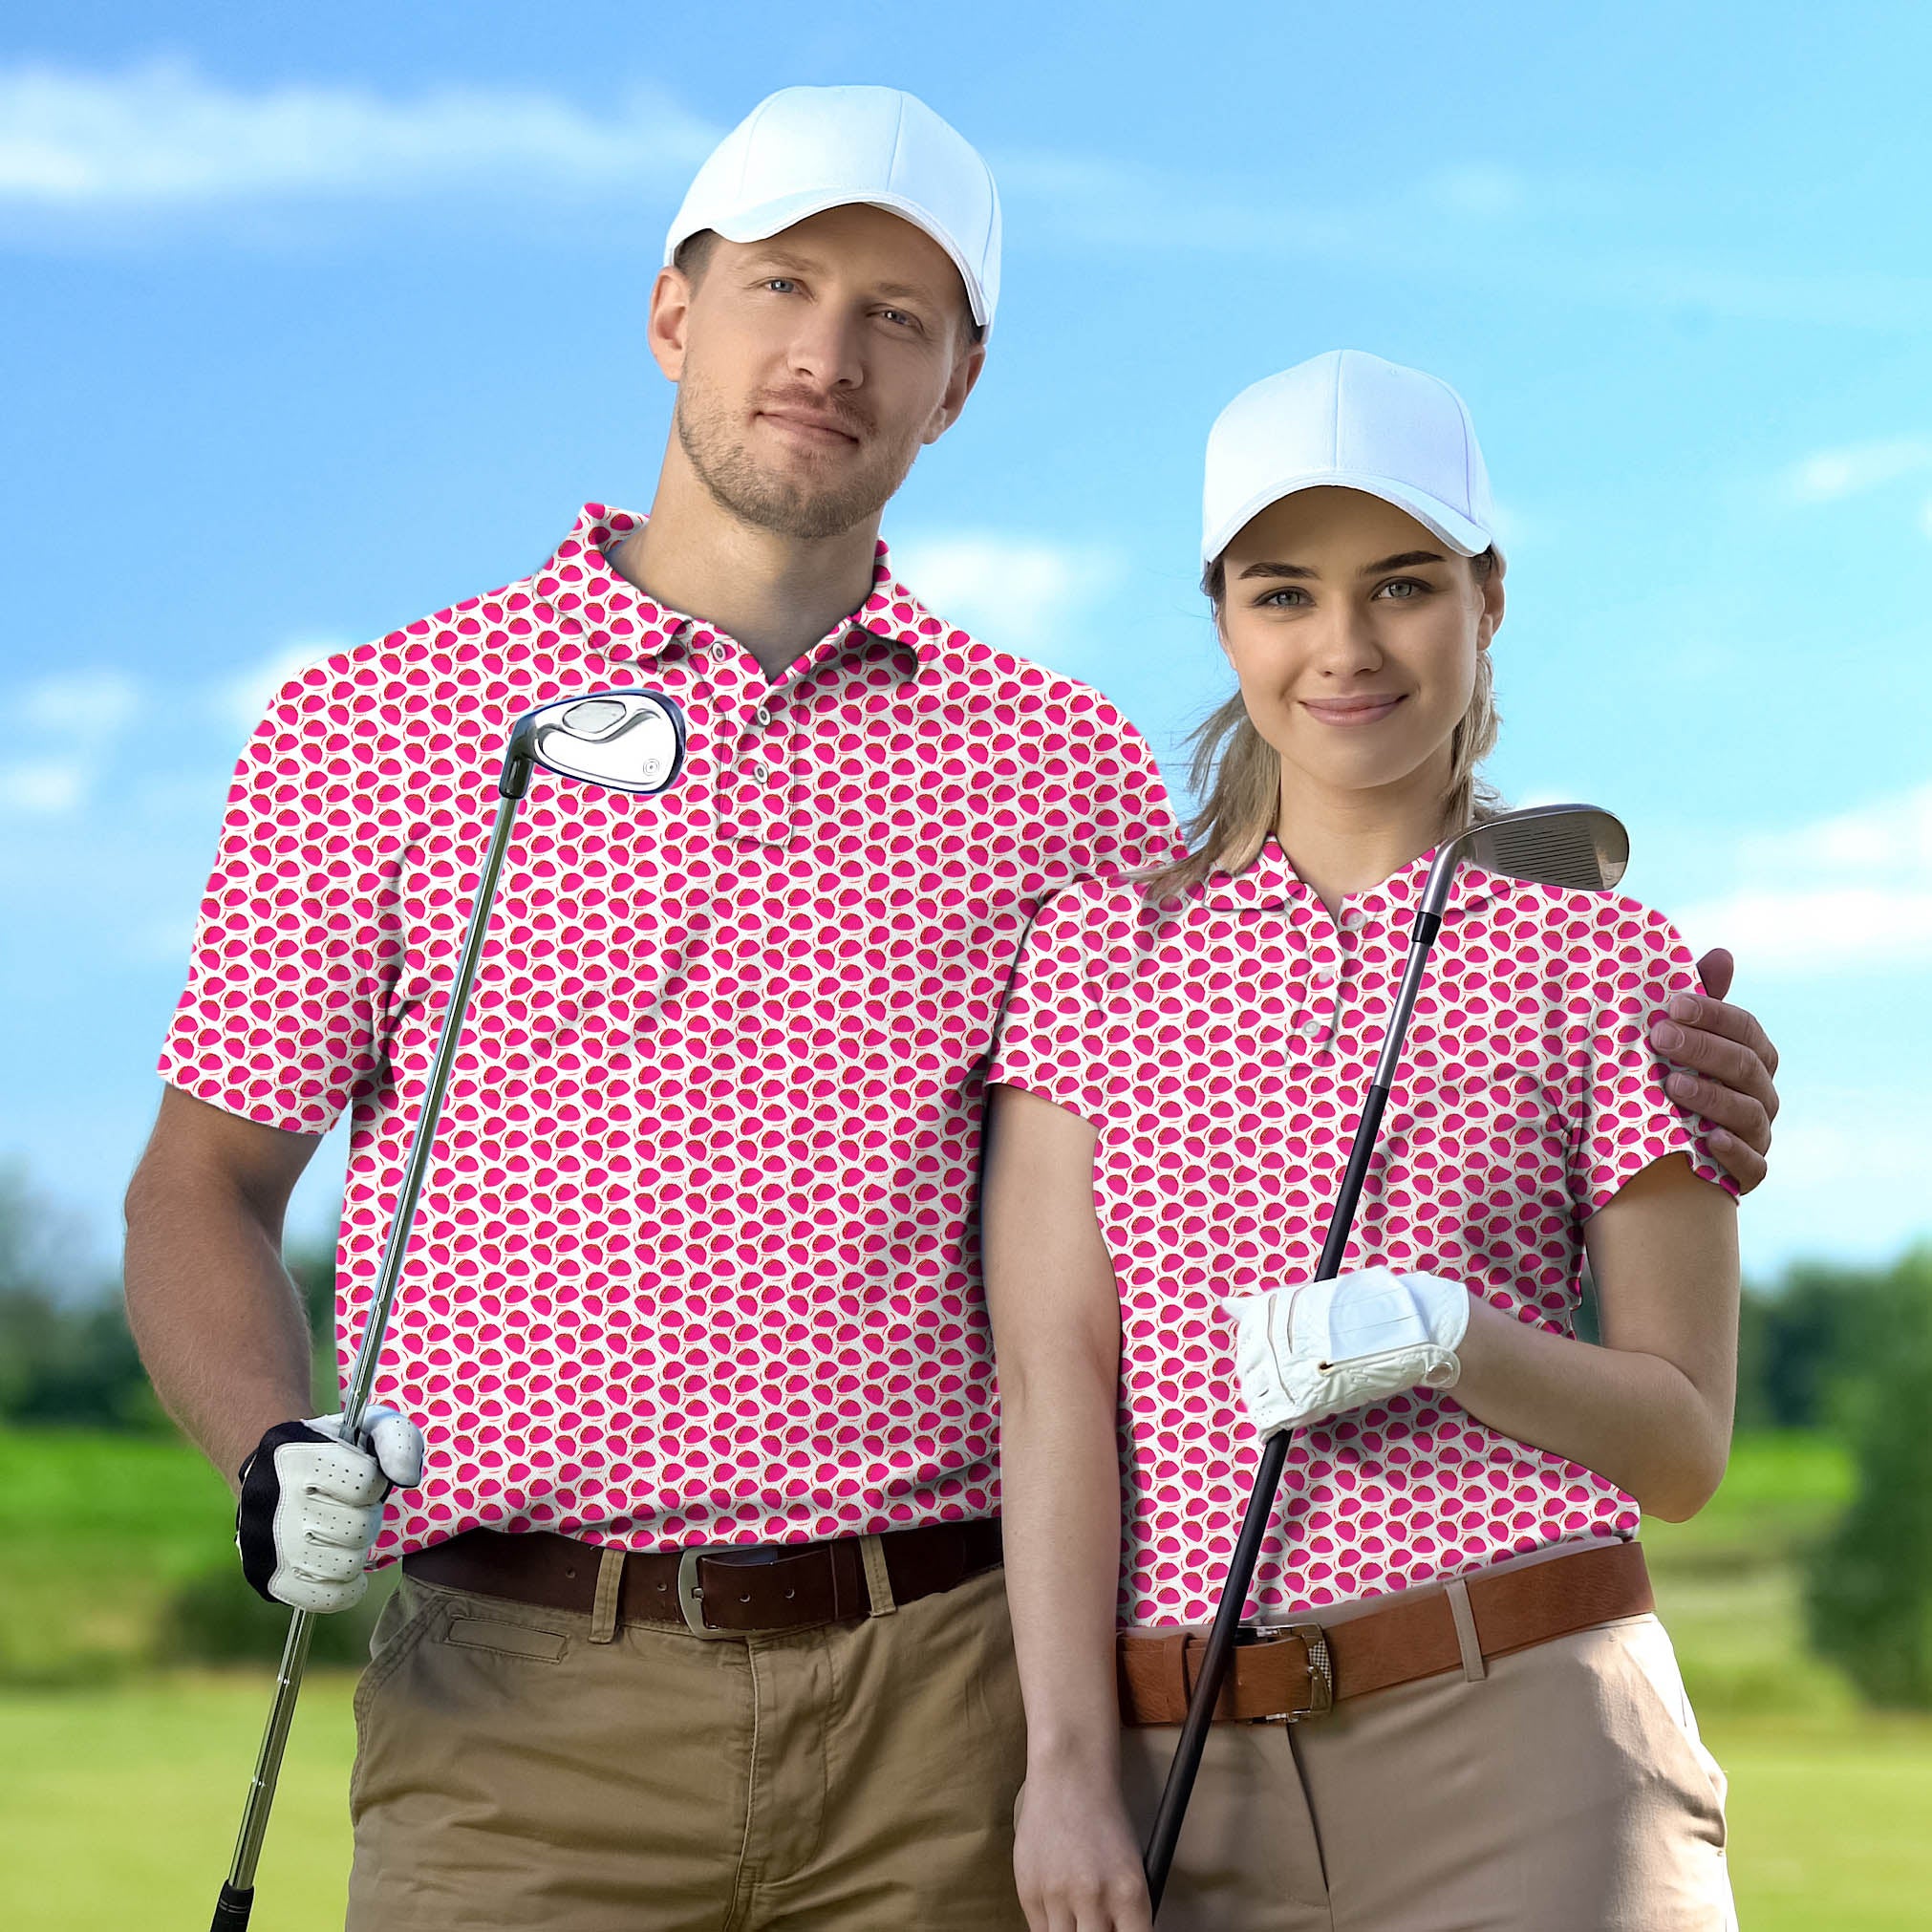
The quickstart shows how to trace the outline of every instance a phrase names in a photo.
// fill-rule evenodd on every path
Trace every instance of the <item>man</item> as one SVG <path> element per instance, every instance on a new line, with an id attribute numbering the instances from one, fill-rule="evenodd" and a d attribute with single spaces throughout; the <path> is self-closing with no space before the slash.
<path id="1" fill-rule="evenodd" d="M 1081 873 L 1153 859 L 1176 835 L 1146 744 L 1095 693 L 951 630 L 891 577 L 876 528 L 915 454 L 956 420 L 981 370 L 998 291 L 998 205 L 984 161 L 919 101 L 872 89 L 788 89 L 762 104 L 701 169 L 672 229 L 649 320 L 651 349 L 678 397 L 650 519 L 594 506 L 534 575 L 309 671 L 284 690 L 242 761 L 184 998 L 161 1065 L 170 1088 L 129 1196 L 129 1310 L 157 1387 L 220 1469 L 241 1470 L 244 1565 L 264 1593 L 324 1609 L 354 1599 L 386 1483 L 400 1482 L 374 1549 L 405 1568 L 359 1696 L 352 1926 L 1017 1928 L 1009 1825 L 1024 1750 L 998 1559 L 990 1359 L 971 1222 L 985 1051 L 1019 937 L 1041 895 Z M 320 1131 L 352 1112 L 338 1328 L 356 1342 L 478 865 L 508 720 L 551 698 L 643 684 L 676 697 L 691 725 L 686 775 L 655 802 L 538 780 L 507 863 L 377 1387 L 387 1406 L 357 1447 L 307 1421 L 306 1336 L 277 1252 L 284 1203 Z M 1753 1180 L 1768 1138 L 1770 1048 L 1747 1016 L 1705 1001 L 1675 1054 L 1752 1091 L 1705 1096 Z"/>

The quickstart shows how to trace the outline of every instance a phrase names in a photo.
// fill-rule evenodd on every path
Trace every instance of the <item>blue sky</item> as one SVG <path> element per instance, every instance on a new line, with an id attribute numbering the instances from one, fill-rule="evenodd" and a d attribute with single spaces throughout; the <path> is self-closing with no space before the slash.
<path id="1" fill-rule="evenodd" d="M 1496 647 L 1504 735 L 1491 772 L 1513 798 L 1591 797 L 1632 826 L 1631 890 L 1742 958 L 1739 986 L 1784 1049 L 1786 1107 L 1772 1179 L 1742 1216 L 1747 1266 L 1765 1276 L 1796 1254 L 1881 1256 L 1931 1229 L 1921 1141 L 1932 911 L 1932 137 L 1921 100 L 1932 18 L 1921 7 L 1499 6 L 1460 26 L 1433 8 L 1190 7 L 1184 16 L 1090 8 L 337 6 L 319 11 L 80 3 L 0 33 L 0 333 L 10 423 L 0 494 L 10 760 L 0 769 L 7 1106 L 0 1149 L 112 1253 L 118 1195 L 158 1101 L 153 1054 L 176 996 L 229 769 L 252 715 L 284 669 L 526 572 L 590 498 L 647 507 L 670 397 L 642 350 L 641 316 L 665 227 L 696 161 L 766 91 L 790 82 L 883 81 L 917 91 L 988 153 L 1006 204 L 1006 279 L 989 372 L 958 429 L 926 455 L 886 521 L 906 575 L 949 616 L 1103 687 L 1164 755 L 1226 685 L 1192 580 L 1201 446 L 1213 414 L 1246 382 L 1324 348 L 1357 345 L 1444 375 L 1470 400 L 1507 521 L 1512 610 Z M 297 1198 L 298 1230 L 327 1227 L 341 1157 L 327 1148 Z"/>

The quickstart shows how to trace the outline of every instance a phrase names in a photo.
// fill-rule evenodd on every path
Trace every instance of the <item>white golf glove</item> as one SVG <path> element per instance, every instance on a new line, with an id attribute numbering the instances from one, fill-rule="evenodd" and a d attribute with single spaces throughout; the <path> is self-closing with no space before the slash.
<path id="1" fill-rule="evenodd" d="M 1247 1409 L 1262 1434 L 1319 1421 L 1419 1385 L 1439 1389 L 1453 1386 L 1461 1373 L 1457 1352 L 1470 1318 L 1470 1294 L 1461 1283 L 1424 1273 L 1399 1274 L 1378 1267 L 1317 1282 L 1299 1283 L 1223 1299 L 1236 1326 L 1236 1370 Z"/>
<path id="2" fill-rule="evenodd" d="M 424 1468 L 425 1439 L 415 1424 L 389 1406 L 370 1405 L 355 1442 L 343 1439 L 341 1413 L 270 1428 L 242 1470 L 235 1536 L 246 1578 L 264 1598 L 312 1612 L 334 1612 L 354 1605 L 368 1589 L 364 1563 L 380 1527 L 383 1501 L 394 1488 L 412 1488 L 420 1481 Z"/>

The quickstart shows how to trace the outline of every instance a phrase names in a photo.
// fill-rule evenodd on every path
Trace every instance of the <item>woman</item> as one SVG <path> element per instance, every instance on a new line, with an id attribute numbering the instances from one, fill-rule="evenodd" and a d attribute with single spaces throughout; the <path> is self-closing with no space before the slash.
<path id="1" fill-rule="evenodd" d="M 1021 955 L 994 1063 L 984 1244 L 1000 1385 L 1007 1575 L 1030 1736 L 1015 1872 L 1035 1932 L 1138 1932 L 1149 1923 L 1138 1856 L 1186 1703 L 1181 1633 L 1210 1621 L 1260 1450 L 1235 1376 L 1232 1300 L 1311 1277 L 1434 847 L 1494 803 L 1474 774 L 1494 735 L 1488 652 L 1505 606 L 1487 481 L 1465 406 L 1436 379 L 1345 351 L 1255 385 L 1225 411 L 1209 440 L 1205 583 L 1241 695 L 1203 729 L 1191 857 L 1148 877 L 1082 882 L 1044 906 Z M 1642 1511 L 1683 1519 L 1709 1498 L 1728 1456 L 1737 1337 L 1734 1191 L 1664 1089 L 1645 1019 L 1696 977 L 1676 932 L 1632 900 L 1517 883 L 1465 867 L 1452 892 L 1336 1288 L 1338 1332 L 1367 1296 L 1397 1292 L 1432 1344 L 1430 1387 L 1411 1356 L 1356 1364 L 1356 1406 L 1304 1412 L 1246 1615 L 1263 1641 L 1238 1652 L 1234 1720 L 1214 1725 L 1162 1912 L 1163 1928 L 1660 1931 L 1729 1924 L 1721 1774 L 1702 1748 L 1633 1543 Z M 1600 1345 L 1573 1333 L 1585 1254 L 1599 1302 Z"/>

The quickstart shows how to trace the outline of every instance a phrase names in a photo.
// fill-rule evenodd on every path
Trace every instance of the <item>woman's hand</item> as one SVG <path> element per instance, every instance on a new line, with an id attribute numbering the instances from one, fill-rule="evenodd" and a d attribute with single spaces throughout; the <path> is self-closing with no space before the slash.
<path id="1" fill-rule="evenodd" d="M 1022 1791 L 1016 1819 L 1015 1878 L 1030 1932 L 1151 1932 L 1152 1920 L 1140 1855 L 1115 1776 L 1108 1769 L 1032 1771 Z"/>

